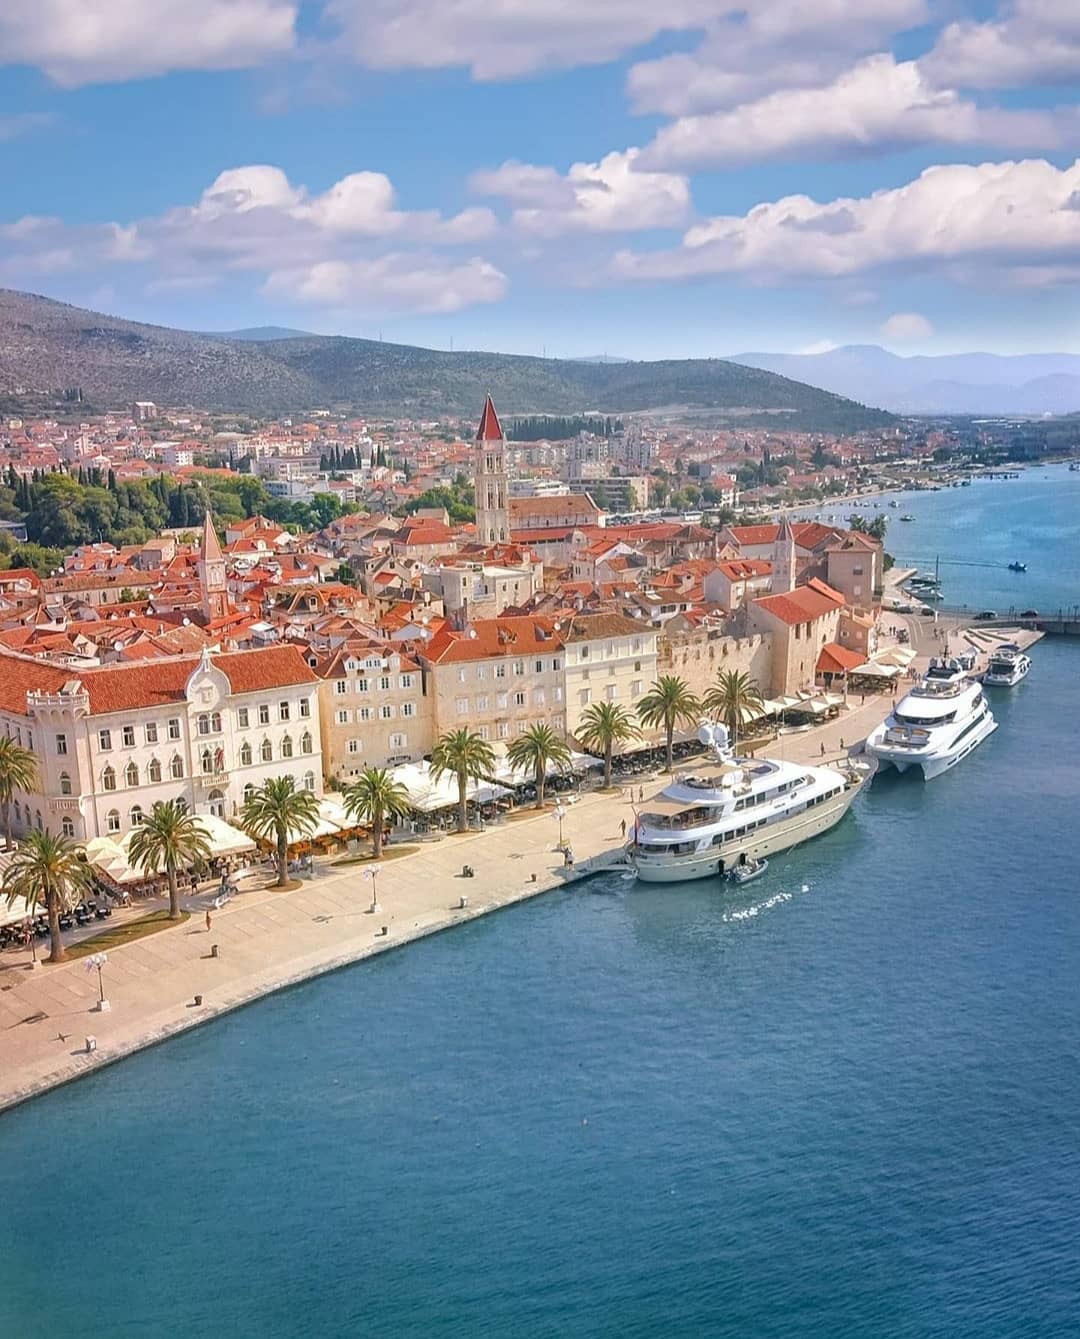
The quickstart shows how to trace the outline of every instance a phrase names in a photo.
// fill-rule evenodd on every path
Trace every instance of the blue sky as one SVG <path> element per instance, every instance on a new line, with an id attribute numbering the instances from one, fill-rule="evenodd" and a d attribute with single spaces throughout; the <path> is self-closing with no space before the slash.
<path id="1" fill-rule="evenodd" d="M 0 23 L 0 283 L 144 320 L 205 330 L 269 324 L 427 344 L 573 356 L 683 357 L 873 341 L 904 352 L 1080 350 L 1077 285 L 1080 280 L 1080 5 L 1070 0 L 742 0 L 738 6 L 699 0 L 285 0 L 4 0 Z"/>

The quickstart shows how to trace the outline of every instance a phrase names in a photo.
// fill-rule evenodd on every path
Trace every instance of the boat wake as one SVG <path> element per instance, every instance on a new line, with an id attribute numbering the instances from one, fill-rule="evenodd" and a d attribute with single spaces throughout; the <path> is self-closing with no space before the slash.
<path id="1" fill-rule="evenodd" d="M 732 909 L 724 912 L 722 919 L 722 923 L 729 923 L 750 920 L 772 909 L 777 906 L 790 901 L 797 894 L 789 891 L 780 891 L 761 901 L 745 907 Z M 802 894 L 810 891 L 810 885 L 803 883 L 799 890 Z"/>

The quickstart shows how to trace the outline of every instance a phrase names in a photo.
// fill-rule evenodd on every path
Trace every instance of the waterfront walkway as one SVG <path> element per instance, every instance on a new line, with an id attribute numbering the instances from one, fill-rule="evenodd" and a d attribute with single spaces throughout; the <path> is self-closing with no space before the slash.
<path id="1" fill-rule="evenodd" d="M 31 969 L 29 951 L 0 955 L 0 1106 L 1 1110 L 271 992 L 588 876 L 621 861 L 621 820 L 633 821 L 632 801 L 643 783 L 646 798 L 666 783 L 659 776 L 612 793 L 593 792 L 564 807 L 563 835 L 576 854 L 576 870 L 570 875 L 557 848 L 560 827 L 551 812 L 520 811 L 512 818 L 479 832 L 450 836 L 381 862 L 373 879 L 371 863 L 323 863 L 293 892 L 255 885 L 215 912 L 209 933 L 203 918 L 214 892 L 184 900 L 192 919 L 109 952 L 103 982 L 110 1010 L 97 1012 L 98 976 L 82 960 Z M 891 695 L 853 696 L 837 720 L 802 733 L 785 735 L 767 750 L 791 761 L 836 762 L 860 748 L 862 739 L 888 712 Z M 465 863 L 475 868 L 475 878 L 460 877 Z M 373 884 L 377 885 L 378 911 L 371 911 Z M 94 1037 L 97 1049 L 87 1052 L 87 1037 Z"/>

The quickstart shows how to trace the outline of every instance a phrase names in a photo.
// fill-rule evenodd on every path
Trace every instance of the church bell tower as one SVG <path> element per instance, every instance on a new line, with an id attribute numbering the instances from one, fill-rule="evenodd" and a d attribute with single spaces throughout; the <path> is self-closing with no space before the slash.
<path id="1" fill-rule="evenodd" d="M 229 612 L 226 564 L 208 508 L 205 514 L 197 567 L 200 588 L 202 613 L 209 623 L 222 618 Z"/>
<path id="2" fill-rule="evenodd" d="M 510 535 L 507 496 L 506 441 L 490 395 L 488 394 L 477 432 L 474 476 L 476 533 L 478 541 L 486 545 L 508 542 Z"/>

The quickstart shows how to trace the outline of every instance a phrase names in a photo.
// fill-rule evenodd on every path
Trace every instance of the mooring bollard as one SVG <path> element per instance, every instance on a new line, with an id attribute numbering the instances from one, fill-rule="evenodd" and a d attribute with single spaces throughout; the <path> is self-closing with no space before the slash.
<path id="1" fill-rule="evenodd" d="M 459 909 L 466 909 L 468 905 L 468 899 L 466 896 L 462 895 L 459 900 Z"/>
<path id="2" fill-rule="evenodd" d="M 383 937 L 387 937 L 389 933 L 389 926 L 384 924 L 381 928 L 381 934 Z"/>
<path id="3" fill-rule="evenodd" d="M 210 952 L 210 956 L 215 959 L 219 957 L 219 945 L 215 943 L 211 945 Z"/>
<path id="4" fill-rule="evenodd" d="M 203 1001 L 203 996 L 200 994 L 196 994 L 194 997 L 194 1006 L 201 1006 Z"/>
<path id="5" fill-rule="evenodd" d="M 90 1053 L 96 1051 L 97 1047 L 96 1037 L 92 1036 L 87 1036 L 85 1039 L 85 1047 L 86 1053 Z"/>

